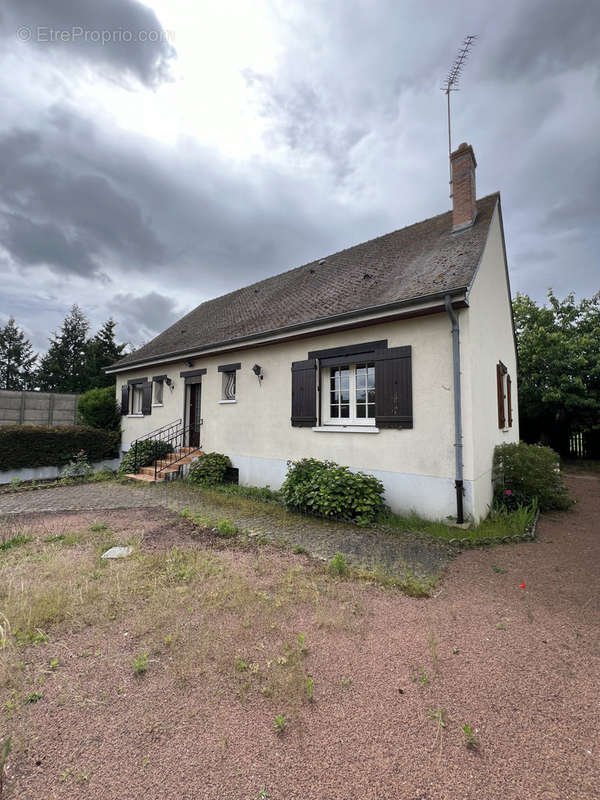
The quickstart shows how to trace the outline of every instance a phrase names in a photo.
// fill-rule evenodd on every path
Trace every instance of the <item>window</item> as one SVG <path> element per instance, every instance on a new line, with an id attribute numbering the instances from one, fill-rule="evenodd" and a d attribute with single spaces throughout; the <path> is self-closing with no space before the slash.
<path id="1" fill-rule="evenodd" d="M 323 369 L 324 375 L 323 387 L 326 391 L 325 397 L 324 420 L 330 423 L 368 425 L 375 425 L 375 365 L 371 362 L 360 363 L 339 366 Z"/>
<path id="2" fill-rule="evenodd" d="M 222 373 L 222 401 L 236 401 L 236 372 L 234 371 Z"/>
<path id="3" fill-rule="evenodd" d="M 218 372 L 222 373 L 221 394 L 221 403 L 234 403 L 237 399 L 237 384 L 236 373 L 241 367 L 241 363 L 236 363 L 234 364 L 222 365 L 218 367 Z"/>
<path id="4" fill-rule="evenodd" d="M 512 408 L 511 385 L 511 378 L 505 365 L 500 360 L 496 366 L 497 390 L 498 418 L 498 427 L 504 429 L 512 427 Z"/>
<path id="5" fill-rule="evenodd" d="M 131 414 L 137 414 L 141 415 L 143 413 L 142 409 L 143 405 L 143 386 L 140 384 L 136 384 L 131 386 Z"/>
<path id="6" fill-rule="evenodd" d="M 164 384 L 163 379 L 153 379 L 153 405 L 163 405 L 163 390 Z"/>

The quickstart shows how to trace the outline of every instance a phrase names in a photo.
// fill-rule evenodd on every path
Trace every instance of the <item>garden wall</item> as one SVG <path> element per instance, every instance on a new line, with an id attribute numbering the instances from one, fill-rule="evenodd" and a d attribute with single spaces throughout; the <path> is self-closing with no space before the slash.
<path id="1" fill-rule="evenodd" d="M 25 391 L 18 391 L 0 390 L 0 426 L 30 424 L 34 425 L 67 426 L 75 424 L 79 394 L 68 394 Z"/>
<path id="2" fill-rule="evenodd" d="M 9 484 L 12 480 L 16 478 L 22 481 L 41 480 L 46 480 L 59 478 L 65 466 L 43 466 L 34 468 L 23 468 L 5 471 L 0 471 L 0 485 Z M 121 458 L 107 459 L 91 463 L 94 473 L 106 469 L 116 470 L 120 464 Z"/>

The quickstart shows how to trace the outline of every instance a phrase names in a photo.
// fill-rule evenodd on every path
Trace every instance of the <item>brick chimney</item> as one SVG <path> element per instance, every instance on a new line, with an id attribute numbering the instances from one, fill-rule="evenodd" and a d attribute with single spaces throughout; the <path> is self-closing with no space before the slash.
<path id="1" fill-rule="evenodd" d="M 466 229 L 474 223 L 476 216 L 476 193 L 475 170 L 477 166 L 472 146 L 463 142 L 451 155 L 450 159 L 451 163 L 453 211 L 453 233 Z"/>

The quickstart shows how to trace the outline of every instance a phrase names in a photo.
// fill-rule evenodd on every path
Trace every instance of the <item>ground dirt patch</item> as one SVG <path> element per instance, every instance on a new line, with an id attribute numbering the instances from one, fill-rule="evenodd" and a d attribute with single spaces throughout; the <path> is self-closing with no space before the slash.
<path id="1" fill-rule="evenodd" d="M 6 798 L 131 798 L 319 800 L 416 800 L 468 798 L 594 798 L 600 781 L 597 688 L 600 675 L 599 538 L 600 481 L 571 477 L 568 482 L 579 501 L 573 512 L 541 517 L 537 542 L 466 553 L 453 561 L 433 597 L 419 600 L 373 584 L 331 577 L 319 562 L 267 545 L 221 538 L 162 508 L 61 513 L 13 517 L 9 537 L 26 539 L 0 553 L 0 623 L 9 637 L 0 657 L 0 737 L 13 734 L 5 791 Z M 100 566 L 102 547 L 132 543 L 133 556 Z M 480 748 L 468 749 L 463 726 L 471 728 Z M 286 719 L 282 733 L 275 729 L 276 716 Z"/>

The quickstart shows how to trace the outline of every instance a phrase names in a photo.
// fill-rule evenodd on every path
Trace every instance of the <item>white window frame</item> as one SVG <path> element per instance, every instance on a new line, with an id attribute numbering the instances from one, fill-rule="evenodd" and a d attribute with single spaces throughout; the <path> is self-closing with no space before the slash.
<path id="1" fill-rule="evenodd" d="M 360 418 L 356 416 L 356 365 L 365 365 L 374 367 L 374 363 L 367 360 L 344 364 L 334 367 L 327 366 L 321 368 L 321 416 L 323 425 L 339 427 L 357 426 L 375 428 L 376 424 L 376 416 Z M 330 400 L 330 381 L 332 370 L 346 367 L 350 370 L 349 383 L 349 395 L 350 417 L 331 417 Z M 377 391 L 375 383 L 374 388 Z"/>
<path id="2" fill-rule="evenodd" d="M 143 384 L 138 383 L 136 384 L 132 384 L 130 389 L 131 403 L 131 407 L 130 414 L 133 416 L 143 416 Z"/>
<path id="3" fill-rule="evenodd" d="M 153 391 L 152 396 L 153 398 L 152 403 L 153 407 L 159 406 L 163 406 L 164 388 L 164 379 L 159 381 L 153 381 Z"/>

